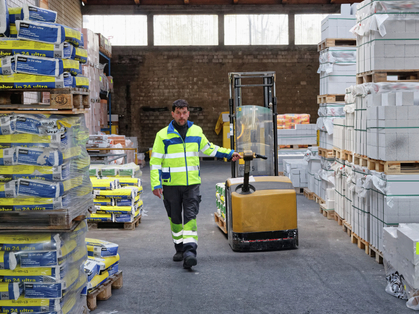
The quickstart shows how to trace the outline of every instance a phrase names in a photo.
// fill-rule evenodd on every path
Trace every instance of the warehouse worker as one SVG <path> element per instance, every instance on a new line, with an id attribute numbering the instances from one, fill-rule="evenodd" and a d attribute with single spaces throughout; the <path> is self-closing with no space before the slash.
<path id="1" fill-rule="evenodd" d="M 174 261 L 183 261 L 183 267 L 189 269 L 197 264 L 197 257 L 196 259 L 198 241 L 196 217 L 201 199 L 200 190 L 200 183 L 199 150 L 209 156 L 228 159 L 234 161 L 241 159 L 240 155 L 232 150 L 216 146 L 209 142 L 203 133 L 202 128 L 189 121 L 189 107 L 187 101 L 179 99 L 172 104 L 172 115 L 173 119 L 168 126 L 159 131 L 156 136 L 150 161 L 150 178 L 153 194 L 163 199 L 166 210 L 170 221 L 172 234 L 176 253 L 173 257 Z"/>

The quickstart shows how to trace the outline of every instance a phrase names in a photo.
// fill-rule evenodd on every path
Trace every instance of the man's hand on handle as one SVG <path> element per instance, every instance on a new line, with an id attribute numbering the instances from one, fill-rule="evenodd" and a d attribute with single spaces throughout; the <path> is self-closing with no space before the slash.
<path id="1" fill-rule="evenodd" d="M 242 157 L 239 153 L 235 152 L 232 154 L 232 158 L 231 161 L 233 161 L 233 162 L 238 160 L 242 158 Z"/>
<path id="2" fill-rule="evenodd" d="M 160 188 L 153 190 L 153 194 L 158 197 L 161 198 L 162 196 L 162 189 Z"/>

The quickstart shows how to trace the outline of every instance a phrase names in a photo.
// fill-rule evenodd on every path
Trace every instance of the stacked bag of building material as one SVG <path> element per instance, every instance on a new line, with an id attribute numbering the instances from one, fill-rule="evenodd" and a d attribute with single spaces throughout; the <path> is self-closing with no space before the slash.
<path id="1" fill-rule="evenodd" d="M 60 115 L 28 114 L 8 114 L 0 118 L 0 144 L 2 148 L 0 152 L 0 172 L 2 179 L 0 186 L 0 202 L 2 209 L 0 213 L 0 225 L 9 226 L 16 225 L 21 226 L 48 222 L 53 216 L 61 217 L 66 211 L 66 219 L 70 222 L 77 216 L 86 215 L 88 208 L 93 206 L 91 193 L 92 187 L 89 176 L 90 160 L 85 147 L 88 136 L 88 131 L 85 126 L 83 115 L 64 116 Z"/>
<path id="2" fill-rule="evenodd" d="M 1 13 L 8 16 L 9 23 L 14 23 L 9 30 L 2 33 L 5 37 L 17 37 L 0 39 L 0 55 L 4 58 L 0 58 L 0 88 L 17 88 L 28 89 L 76 87 L 89 89 L 89 80 L 81 75 L 82 71 L 81 64 L 87 62 L 87 51 L 83 49 L 83 43 L 82 34 L 78 31 L 69 27 L 55 23 L 57 16 L 56 12 L 36 7 L 25 3 L 22 8 L 12 8 L 8 10 L 5 4 L 6 11 Z"/>
<path id="3" fill-rule="evenodd" d="M 87 277 L 84 271 L 84 264 L 87 259 L 88 252 L 84 244 L 87 230 L 87 225 L 84 219 L 74 231 L 66 233 L 8 233 L 0 235 L 0 308 L 3 313 L 24 313 L 28 312 L 43 313 L 58 313 L 81 314 L 86 305 L 86 297 Z"/>
<path id="4" fill-rule="evenodd" d="M 141 196 L 143 190 L 141 181 L 138 177 L 139 166 L 131 163 L 126 165 L 116 165 L 106 166 L 92 165 L 90 172 L 95 198 L 94 200 L 96 213 L 90 214 L 89 221 L 94 222 L 113 222 L 117 223 L 126 222 L 132 222 L 143 213 L 143 203 Z"/>
<path id="5" fill-rule="evenodd" d="M 419 310 L 419 299 L 418 295 L 419 289 L 419 256 L 418 252 L 419 242 L 419 224 L 411 223 L 406 224 L 401 224 L 397 227 L 385 227 L 383 231 L 383 256 L 386 266 L 387 283 L 386 292 L 399 298 L 407 300 L 406 306 L 415 310 Z"/>
<path id="6" fill-rule="evenodd" d="M 225 183 L 217 183 L 216 186 L 216 202 L 217 212 L 225 221 L 226 217 L 225 196 Z"/>
<path id="7" fill-rule="evenodd" d="M 88 277 L 87 291 L 89 292 L 101 285 L 110 277 L 119 272 L 119 263 L 120 257 L 118 253 L 118 244 L 96 239 L 86 238 L 86 243 L 88 254 L 88 258 L 84 265 L 84 270 Z"/>

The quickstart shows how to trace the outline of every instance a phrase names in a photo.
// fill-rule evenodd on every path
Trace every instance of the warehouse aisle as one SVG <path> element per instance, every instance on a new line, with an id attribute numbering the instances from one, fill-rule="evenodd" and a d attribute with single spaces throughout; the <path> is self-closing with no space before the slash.
<path id="1" fill-rule="evenodd" d="M 224 181 L 230 174 L 230 164 L 219 161 L 202 161 L 201 174 L 203 181 L 201 188 L 202 200 L 198 221 L 199 242 L 198 255 L 198 265 L 191 271 L 183 270 L 182 264 L 171 261 L 174 252 L 169 225 L 162 201 L 151 193 L 149 181 L 149 167 L 143 168 L 144 204 L 147 215 L 135 231 L 89 231 L 88 236 L 119 243 L 120 268 L 124 273 L 124 288 L 113 291 L 113 296 L 107 301 L 99 301 L 97 310 L 93 312 L 98 314 L 177 313 L 313 313 L 411 313 L 404 302 L 385 293 L 385 277 L 384 268 L 350 242 L 349 237 L 335 221 L 328 220 L 320 214 L 316 202 L 308 200 L 301 195 L 297 195 L 300 239 L 300 248 L 296 250 L 252 253 L 238 253 L 231 250 L 225 237 L 214 223 L 213 213 L 215 209 L 215 183 Z"/>

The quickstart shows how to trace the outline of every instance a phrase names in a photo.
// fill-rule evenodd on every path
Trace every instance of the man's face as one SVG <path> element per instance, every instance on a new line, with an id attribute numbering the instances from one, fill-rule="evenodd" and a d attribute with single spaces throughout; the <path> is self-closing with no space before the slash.
<path id="1" fill-rule="evenodd" d="M 176 107 L 174 112 L 173 110 L 171 113 L 173 118 L 178 125 L 182 126 L 186 124 L 189 117 L 189 112 L 187 108 L 186 107 L 180 108 Z"/>

